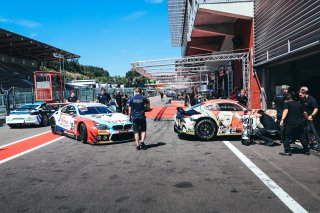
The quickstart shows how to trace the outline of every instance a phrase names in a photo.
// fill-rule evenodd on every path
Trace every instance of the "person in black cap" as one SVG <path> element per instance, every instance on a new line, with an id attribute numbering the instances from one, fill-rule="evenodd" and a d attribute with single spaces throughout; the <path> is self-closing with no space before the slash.
<path id="1" fill-rule="evenodd" d="M 101 88 L 101 94 L 98 95 L 95 102 L 100 103 L 107 105 L 109 105 L 111 101 L 111 99 L 110 95 L 106 92 L 105 88 Z"/>
<path id="2" fill-rule="evenodd" d="M 66 101 L 66 103 L 77 103 L 80 101 L 77 99 L 76 92 L 77 91 L 73 90 L 70 92 L 70 95 Z"/>
<path id="3" fill-rule="evenodd" d="M 306 155 L 310 155 L 310 152 L 308 147 L 308 143 L 305 137 L 304 128 L 304 122 L 306 118 L 307 120 L 307 114 L 305 110 L 301 104 L 299 102 L 293 101 L 289 94 L 284 94 L 283 98 L 284 102 L 284 109 L 280 123 L 280 125 L 284 127 L 284 139 L 283 144 L 284 148 L 284 152 L 279 153 L 280 155 L 291 156 L 291 150 L 290 145 L 292 141 L 292 140 L 299 139 L 303 147 L 304 152 Z"/>

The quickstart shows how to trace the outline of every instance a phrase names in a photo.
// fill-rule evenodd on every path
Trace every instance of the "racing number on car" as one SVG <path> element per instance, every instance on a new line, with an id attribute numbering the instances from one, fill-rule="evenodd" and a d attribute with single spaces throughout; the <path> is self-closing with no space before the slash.
<path id="1" fill-rule="evenodd" d="M 244 124 L 248 125 L 252 125 L 253 123 L 253 118 L 249 117 L 251 118 L 245 118 L 244 120 Z"/>

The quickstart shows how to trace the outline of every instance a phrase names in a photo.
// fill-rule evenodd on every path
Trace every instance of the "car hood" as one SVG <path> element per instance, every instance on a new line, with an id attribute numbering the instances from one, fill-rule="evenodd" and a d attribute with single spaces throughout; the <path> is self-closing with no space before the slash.
<path id="1" fill-rule="evenodd" d="M 121 113 L 110 113 L 108 114 L 104 114 L 86 115 L 82 117 L 84 117 L 92 120 L 99 123 L 111 126 L 116 125 L 122 125 L 131 123 L 129 120 L 129 116 L 125 115 Z"/>

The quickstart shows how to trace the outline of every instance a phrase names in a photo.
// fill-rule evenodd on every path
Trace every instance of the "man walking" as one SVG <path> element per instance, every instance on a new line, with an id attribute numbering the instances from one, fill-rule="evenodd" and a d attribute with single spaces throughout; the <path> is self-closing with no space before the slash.
<path id="1" fill-rule="evenodd" d="M 299 139 L 303 147 L 305 155 L 310 155 L 310 151 L 309 150 L 307 141 L 305 137 L 304 130 L 304 126 L 303 124 L 306 117 L 307 119 L 307 114 L 305 110 L 303 108 L 300 103 L 297 102 L 292 100 L 289 94 L 285 94 L 283 97 L 284 103 L 284 109 L 280 123 L 280 125 L 284 127 L 284 140 L 283 144 L 284 148 L 284 152 L 279 153 L 280 155 L 291 156 L 291 151 L 290 144 L 292 140 Z"/>
<path id="2" fill-rule="evenodd" d="M 95 102 L 97 103 L 101 103 L 107 105 L 109 105 L 111 101 L 111 99 L 110 95 L 106 92 L 105 88 L 101 88 L 101 94 L 98 95 Z"/>
<path id="3" fill-rule="evenodd" d="M 132 120 L 135 139 L 136 145 L 137 150 L 143 149 L 145 146 L 144 141 L 145 143 L 146 133 L 146 126 L 147 128 L 145 113 L 145 104 L 147 104 L 147 99 L 143 96 L 141 94 L 142 91 L 141 88 L 136 88 L 134 92 L 135 92 L 135 94 L 129 101 L 129 115 Z M 139 143 L 139 133 L 141 133 L 141 143 Z"/>
<path id="4" fill-rule="evenodd" d="M 162 100 L 163 102 L 164 94 L 161 90 L 160 94 L 161 98 L 161 102 Z"/>

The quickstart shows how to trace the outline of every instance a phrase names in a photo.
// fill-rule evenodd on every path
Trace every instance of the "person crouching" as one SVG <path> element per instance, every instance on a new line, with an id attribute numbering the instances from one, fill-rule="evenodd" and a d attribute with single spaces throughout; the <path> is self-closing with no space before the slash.
<path id="1" fill-rule="evenodd" d="M 270 138 L 270 132 L 272 131 L 276 131 L 278 130 L 278 126 L 273 118 L 265 113 L 263 110 L 258 110 L 255 114 L 260 120 L 260 122 L 263 126 L 263 128 L 260 128 L 256 131 L 255 136 L 256 136 L 264 141 L 264 145 L 271 146 L 275 143 L 274 142 L 272 138 Z"/>

